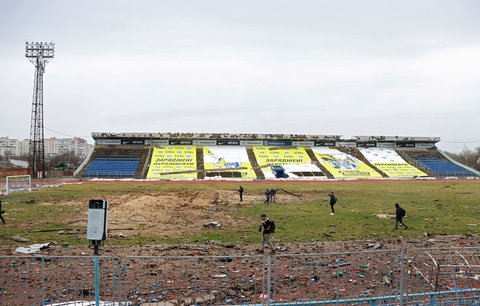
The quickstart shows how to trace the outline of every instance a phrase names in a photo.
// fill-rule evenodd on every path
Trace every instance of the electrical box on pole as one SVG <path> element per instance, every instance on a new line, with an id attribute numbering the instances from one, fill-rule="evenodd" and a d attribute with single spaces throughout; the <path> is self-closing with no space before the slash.
<path id="1" fill-rule="evenodd" d="M 101 241 L 106 239 L 107 235 L 108 211 L 108 201 L 102 200 L 93 199 L 89 201 L 88 213 L 87 228 L 87 239 L 94 241 Z"/>

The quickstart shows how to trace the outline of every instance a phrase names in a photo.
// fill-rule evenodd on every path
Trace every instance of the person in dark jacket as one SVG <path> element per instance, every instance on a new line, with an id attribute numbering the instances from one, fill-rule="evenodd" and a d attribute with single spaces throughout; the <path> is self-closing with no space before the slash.
<path id="1" fill-rule="evenodd" d="M 334 194 L 335 193 L 331 192 L 328 194 L 330 198 L 329 202 L 331 207 L 331 215 L 334 215 L 335 213 L 334 206 L 337 201 L 337 199 Z"/>
<path id="2" fill-rule="evenodd" d="M 265 192 L 265 199 L 264 204 L 269 204 L 271 199 L 271 194 L 269 189 L 266 189 Z"/>
<path id="3" fill-rule="evenodd" d="M 407 216 L 406 215 L 406 211 L 397 203 L 395 204 L 396 210 L 396 220 L 395 229 L 398 229 L 398 224 L 400 223 L 406 229 L 408 229 L 408 225 L 407 227 L 403 222 L 403 217 Z"/>
<path id="4" fill-rule="evenodd" d="M 0 219 L 4 225 L 5 223 L 5 221 L 2 215 L 2 214 L 6 211 L 2 210 L 2 202 L 0 199 Z"/>
<path id="5" fill-rule="evenodd" d="M 240 186 L 238 190 L 238 191 L 240 198 L 240 202 L 243 202 L 243 196 L 244 190 L 242 186 Z"/>
<path id="6" fill-rule="evenodd" d="M 270 247 L 272 251 L 271 252 L 272 254 L 275 253 L 275 249 L 271 241 L 270 240 L 270 234 L 272 233 L 273 229 L 273 222 L 269 220 L 269 219 L 265 214 L 261 214 L 261 224 L 259 228 L 259 232 L 262 232 L 262 237 L 261 246 L 259 252 L 260 253 L 264 253 L 265 244 L 266 244 Z"/>
<path id="7" fill-rule="evenodd" d="M 276 189 L 272 188 L 271 190 L 270 188 L 270 202 L 275 203 Z"/>

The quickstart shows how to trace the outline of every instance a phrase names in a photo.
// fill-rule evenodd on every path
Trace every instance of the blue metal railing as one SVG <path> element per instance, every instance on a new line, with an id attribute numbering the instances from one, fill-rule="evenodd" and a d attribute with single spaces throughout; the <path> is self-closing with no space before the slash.
<path id="1" fill-rule="evenodd" d="M 232 305 L 349 305 L 480 305 L 480 248 L 452 248 L 445 249 L 387 250 L 310 254 L 288 254 L 264 256 L 161 256 L 128 256 L 122 257 L 100 256 L 0 256 L 0 305 L 74 305 L 72 301 L 84 301 L 75 305 L 154 305 L 173 300 L 187 305 L 199 304 Z"/>

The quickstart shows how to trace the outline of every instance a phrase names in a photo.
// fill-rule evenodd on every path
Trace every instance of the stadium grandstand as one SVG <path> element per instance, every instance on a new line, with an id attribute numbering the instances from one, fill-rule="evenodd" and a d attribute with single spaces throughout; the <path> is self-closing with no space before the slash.
<path id="1" fill-rule="evenodd" d="M 179 180 L 226 179 L 262 180 L 287 179 L 297 180 L 306 179 L 312 180 L 345 179 L 398 179 L 460 177 L 479 177 L 479 172 L 453 160 L 436 147 L 440 137 L 368 136 L 354 136 L 345 140 L 339 135 L 256 134 L 202 133 L 99 133 L 95 132 L 91 134 L 95 142 L 93 149 L 76 172 L 76 176 L 86 178 L 122 178 Z"/>

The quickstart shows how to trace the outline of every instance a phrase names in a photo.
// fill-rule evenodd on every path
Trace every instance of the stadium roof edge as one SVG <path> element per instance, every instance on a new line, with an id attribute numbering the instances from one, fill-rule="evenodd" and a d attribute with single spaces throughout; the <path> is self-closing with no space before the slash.
<path id="1" fill-rule="evenodd" d="M 297 140 L 340 140 L 342 135 L 316 135 L 294 134 L 260 134 L 238 133 L 122 133 L 100 132 L 92 132 L 92 138 L 96 139 L 113 138 L 123 138 L 146 139 L 204 139 L 208 140 L 225 139 L 259 140 L 269 139 L 270 140 L 280 139 Z"/>
<path id="2" fill-rule="evenodd" d="M 427 142 L 436 143 L 440 141 L 440 137 L 429 137 L 407 136 L 352 136 L 353 139 L 359 141 L 369 141 L 386 142 L 390 142 L 392 141 L 397 142 L 403 141 L 410 142 L 408 141 L 421 142 Z"/>
<path id="3" fill-rule="evenodd" d="M 92 138 L 97 139 L 168 139 L 203 139 L 207 140 L 230 139 L 253 140 L 282 140 L 305 141 L 321 140 L 340 141 L 374 142 L 415 142 L 436 143 L 440 141 L 440 137 L 397 136 L 353 136 L 347 139 L 342 139 L 342 135 L 318 135 L 296 134 L 261 134 L 239 133 L 146 133 L 126 132 L 122 133 L 118 132 L 92 132 Z"/>

